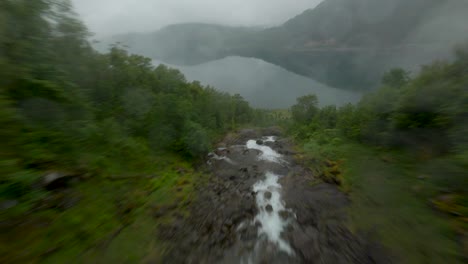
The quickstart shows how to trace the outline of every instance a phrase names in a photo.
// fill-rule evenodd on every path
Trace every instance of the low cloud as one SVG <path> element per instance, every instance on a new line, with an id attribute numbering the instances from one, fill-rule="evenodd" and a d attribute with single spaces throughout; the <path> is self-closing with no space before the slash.
<path id="1" fill-rule="evenodd" d="M 225 25 L 258 26 L 270 26 L 282 23 L 307 9 L 314 7 L 323 0 L 115 0 L 111 1 L 105 0 L 72 0 L 76 9 L 91 31 L 99 35 L 107 35 L 130 32 L 144 32 L 153 31 L 170 24 L 192 22 L 216 23 Z"/>

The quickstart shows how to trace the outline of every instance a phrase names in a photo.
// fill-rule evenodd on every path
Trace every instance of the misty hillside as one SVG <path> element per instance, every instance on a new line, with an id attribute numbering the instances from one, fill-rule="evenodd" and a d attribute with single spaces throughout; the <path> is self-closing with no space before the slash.
<path id="1" fill-rule="evenodd" d="M 221 91 L 228 92 L 232 94 L 239 94 L 247 100 L 254 107 L 269 109 L 281 109 L 288 108 L 296 102 L 296 98 L 311 93 L 316 94 L 319 99 L 320 105 L 342 105 L 348 103 L 356 103 L 360 98 L 360 94 L 329 87 L 319 83 L 311 79 L 288 71 L 278 66 L 271 64 L 259 59 L 236 57 L 227 57 L 227 58 L 193 66 L 170 66 L 178 68 L 190 81 L 200 80 L 204 85 L 210 85 Z M 160 64 L 156 61 L 152 62 L 156 64 Z"/>
<path id="2" fill-rule="evenodd" d="M 221 58 L 230 54 L 228 47 L 233 46 L 239 47 L 245 39 L 248 39 L 250 35 L 259 32 L 259 29 L 243 27 L 231 27 L 218 25 L 198 23 L 182 24 L 168 26 L 153 34 L 148 34 L 132 33 L 114 36 L 98 45 L 98 49 L 105 50 L 110 43 L 120 42 L 129 47 L 131 51 L 143 55 L 173 64 L 184 65 L 194 65 Z"/>
<path id="3" fill-rule="evenodd" d="M 376 86 L 383 72 L 393 67 L 403 67 L 416 71 L 422 65 L 435 59 L 448 58 L 455 44 L 463 42 L 468 34 L 468 15 L 468 0 L 414 0 L 410 1 L 396 0 L 383 1 L 359 0 L 326 0 L 314 9 L 306 11 L 281 26 L 262 30 L 245 28 L 237 28 L 204 24 L 185 24 L 169 26 L 157 32 L 148 34 L 129 34 L 116 36 L 103 42 L 102 46 L 118 41 L 128 45 L 131 51 L 174 64 L 187 65 L 197 64 L 233 55 L 259 58 L 289 70 L 335 87 L 352 90 L 367 90 Z"/>

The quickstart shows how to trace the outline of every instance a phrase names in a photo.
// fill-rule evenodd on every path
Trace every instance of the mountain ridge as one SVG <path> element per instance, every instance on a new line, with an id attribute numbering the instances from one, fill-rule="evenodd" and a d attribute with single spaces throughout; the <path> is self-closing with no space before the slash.
<path id="1" fill-rule="evenodd" d="M 454 45 L 463 41 L 468 34 L 468 28 L 462 25 L 468 24 L 468 1 L 458 0 L 414 0 L 410 1 L 398 0 L 383 1 L 365 0 L 326 0 L 314 8 L 307 10 L 279 26 L 265 29 L 242 27 L 233 27 L 211 24 L 195 23 L 171 25 L 151 34 L 130 34 L 115 36 L 110 42 L 120 41 L 128 45 L 131 51 L 176 65 L 194 65 L 230 56 L 253 57 L 278 65 L 290 71 L 313 79 L 331 86 L 348 90 L 369 90 L 376 87 L 382 74 L 387 70 L 394 67 L 403 67 L 416 72 L 420 66 L 435 59 L 448 59 Z"/>

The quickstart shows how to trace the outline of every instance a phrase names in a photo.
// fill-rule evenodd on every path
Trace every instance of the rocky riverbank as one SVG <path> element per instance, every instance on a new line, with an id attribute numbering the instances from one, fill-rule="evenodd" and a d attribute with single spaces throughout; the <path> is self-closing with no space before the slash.
<path id="1" fill-rule="evenodd" d="M 206 166 L 211 175 L 208 181 L 198 185 L 198 198 L 190 206 L 190 216 L 180 215 L 176 221 L 166 224 L 159 229 L 159 236 L 170 243 L 170 247 L 164 259 L 164 263 L 389 263 L 389 260 L 379 247 L 351 233 L 345 226 L 348 198 L 333 185 L 322 183 L 317 184 L 317 180 L 312 172 L 300 165 L 295 158 L 292 141 L 281 137 L 282 133 L 279 129 L 272 128 L 260 130 L 243 130 L 234 135 L 228 135 L 209 156 Z"/>

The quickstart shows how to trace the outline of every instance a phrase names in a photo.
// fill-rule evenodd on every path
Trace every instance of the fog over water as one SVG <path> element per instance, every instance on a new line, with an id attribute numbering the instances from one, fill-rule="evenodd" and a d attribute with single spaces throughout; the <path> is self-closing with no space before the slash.
<path id="1" fill-rule="evenodd" d="M 166 35 L 158 34 L 158 30 L 171 24 L 188 23 L 212 23 L 221 25 L 267 27 L 276 26 L 320 4 L 324 0 L 181 0 L 175 1 L 153 0 L 116 0 L 110 5 L 107 0 L 72 0 L 78 13 L 103 46 L 122 40 L 116 37 L 124 38 L 123 44 L 132 52 L 180 65 L 190 65 L 206 62 L 195 66 L 169 66 L 180 69 L 189 81 L 198 80 L 202 83 L 230 93 L 239 93 L 255 107 L 268 108 L 284 108 L 293 105 L 297 97 L 312 93 L 318 96 L 321 105 L 356 103 L 362 95 L 351 90 L 368 90 L 378 88 L 380 75 L 390 68 L 401 67 L 414 73 L 418 73 L 421 66 L 438 59 L 450 59 L 454 45 L 466 39 L 466 2 L 460 0 L 444 1 L 436 8 L 426 11 L 419 24 L 410 19 L 407 26 L 413 29 L 388 50 L 397 50 L 394 56 L 389 56 L 379 50 L 381 43 L 387 43 L 386 37 L 396 32 L 390 30 L 383 36 L 372 31 L 352 31 L 353 26 L 359 28 L 359 24 L 346 23 L 354 16 L 358 16 L 358 21 L 374 26 L 380 30 L 386 29 L 385 19 L 397 15 L 405 17 L 401 10 L 395 11 L 405 1 L 363 0 L 330 0 L 320 5 L 323 14 L 315 14 L 318 20 L 309 20 L 307 15 L 287 27 L 287 32 L 297 30 L 296 35 L 289 37 L 287 44 L 277 47 L 277 54 L 292 47 L 300 50 L 308 43 L 315 43 L 313 39 L 301 39 L 316 28 L 322 29 L 321 34 L 333 36 L 332 40 L 342 37 L 338 47 L 354 48 L 359 56 L 346 57 L 337 51 L 331 59 L 316 57 L 293 57 L 293 54 L 272 60 L 273 55 L 261 56 L 250 36 L 236 45 L 230 46 L 230 30 L 215 32 L 209 28 L 203 30 L 196 36 L 189 35 L 187 29 L 179 38 L 174 28 Z M 231 49 L 241 49 L 244 43 L 250 43 L 253 48 L 247 52 L 250 56 L 262 59 L 232 57 L 211 61 L 221 57 L 212 55 Z M 347 91 L 336 89 L 316 81 L 324 82 Z M 285 36 L 281 36 L 270 42 L 272 46 Z M 227 52 L 226 56 L 243 54 Z M 354 36 L 355 40 L 343 37 L 347 35 Z M 260 60 L 272 61 L 281 67 Z M 377 46 L 373 49 L 367 48 L 373 43 Z M 329 82 L 344 78 L 344 82 Z M 356 14 L 348 11 L 356 8 Z M 133 34 L 142 31 L 149 34 Z M 425 0 L 412 0 L 418 3 Z"/>
<path id="2" fill-rule="evenodd" d="M 105 0 L 72 0 L 77 11 L 90 29 L 99 36 L 104 36 L 121 33 L 132 32 L 143 32 L 154 31 L 170 24 L 197 22 L 214 23 L 228 25 L 257 26 L 270 26 L 280 24 L 309 8 L 313 8 L 323 0 L 202 0 L 115 0 L 111 1 Z"/>

